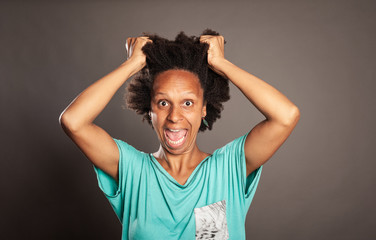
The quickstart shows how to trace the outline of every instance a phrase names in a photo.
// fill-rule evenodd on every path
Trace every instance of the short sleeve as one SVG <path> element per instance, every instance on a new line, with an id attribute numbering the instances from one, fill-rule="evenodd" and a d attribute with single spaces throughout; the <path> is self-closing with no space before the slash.
<path id="1" fill-rule="evenodd" d="M 97 178 L 99 187 L 109 201 L 118 217 L 122 223 L 122 214 L 124 207 L 124 194 L 126 190 L 125 188 L 127 181 L 128 172 L 132 167 L 131 165 L 138 156 L 140 152 L 130 145 L 123 141 L 113 138 L 113 139 L 117 145 L 119 153 L 119 165 L 118 170 L 119 180 L 118 182 L 104 171 L 94 165 L 93 165 Z"/>
<path id="2" fill-rule="evenodd" d="M 245 135 L 234 140 L 225 146 L 224 149 L 228 162 L 228 166 L 230 170 L 232 181 L 241 188 L 242 194 L 241 192 L 242 196 L 245 200 L 245 204 L 249 206 L 252 200 L 257 188 L 260 179 L 263 166 L 261 166 L 255 170 L 247 176 L 246 173 L 246 162 L 244 148 L 246 138 L 249 133 L 245 134 Z"/>

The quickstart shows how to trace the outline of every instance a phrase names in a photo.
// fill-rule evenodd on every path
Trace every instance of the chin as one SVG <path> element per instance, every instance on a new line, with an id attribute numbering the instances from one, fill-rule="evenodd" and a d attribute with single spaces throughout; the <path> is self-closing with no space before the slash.
<path id="1" fill-rule="evenodd" d="M 168 139 L 164 139 L 163 144 L 164 147 L 166 151 L 168 151 L 170 153 L 175 155 L 185 153 L 183 152 L 187 152 L 188 148 L 188 139 L 184 139 L 186 140 L 180 145 L 178 145 L 170 143 Z"/>

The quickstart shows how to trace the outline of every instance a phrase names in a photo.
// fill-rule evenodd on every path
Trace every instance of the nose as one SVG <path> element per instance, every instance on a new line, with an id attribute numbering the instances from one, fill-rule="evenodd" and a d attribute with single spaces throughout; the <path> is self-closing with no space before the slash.
<path id="1" fill-rule="evenodd" d="M 168 113 L 167 119 L 172 122 L 175 123 L 180 122 L 178 121 L 182 120 L 181 109 L 178 107 L 171 107 L 170 110 L 169 115 Z"/>

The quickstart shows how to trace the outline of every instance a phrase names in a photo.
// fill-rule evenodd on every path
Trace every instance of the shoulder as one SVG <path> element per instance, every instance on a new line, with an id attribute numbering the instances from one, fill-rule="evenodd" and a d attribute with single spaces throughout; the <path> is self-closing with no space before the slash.
<path id="1" fill-rule="evenodd" d="M 232 154 L 244 154 L 244 144 L 248 133 L 245 134 L 245 135 L 238 137 L 232 140 L 222 147 L 215 150 L 213 154 L 214 155 L 218 156 Z"/>
<path id="2" fill-rule="evenodd" d="M 143 152 L 137 149 L 130 144 L 120 139 L 114 138 L 113 139 L 117 145 L 120 152 L 128 152 L 138 154 L 148 154 Z"/>
<path id="3" fill-rule="evenodd" d="M 130 144 L 120 139 L 113 138 L 118 147 L 120 164 L 122 163 L 125 165 L 136 163 L 138 164 L 144 161 L 149 159 L 149 154 L 139 150 Z"/>

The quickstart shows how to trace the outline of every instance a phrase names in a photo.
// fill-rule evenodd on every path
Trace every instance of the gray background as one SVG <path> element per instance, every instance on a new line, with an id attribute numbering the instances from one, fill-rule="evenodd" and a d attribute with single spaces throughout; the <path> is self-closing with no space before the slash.
<path id="1" fill-rule="evenodd" d="M 276 87 L 298 106 L 301 112 L 300 122 L 285 143 L 264 167 L 260 183 L 247 217 L 246 226 L 248 239 L 376 239 L 375 202 L 375 100 L 373 93 L 376 89 L 375 79 L 376 1 L 277 1 L 266 0 L 244 1 L 176 1 L 1 1 L 0 6 L 0 72 L 1 138 L 0 185 L 1 189 L 0 222 L 1 239 L 120 239 L 121 226 L 107 200 L 100 190 L 91 164 L 63 132 L 58 123 L 59 114 L 85 88 L 121 64 L 125 57 L 124 44 L 127 37 L 138 36 L 144 31 L 157 33 L 172 39 L 181 29 L 190 35 L 199 35 L 207 26 L 218 31 L 226 38 L 226 57 L 237 65 Z M 231 100 L 226 104 L 221 118 L 214 126 L 214 131 L 200 134 L 199 143 L 202 149 L 209 152 L 244 134 L 265 117 L 232 85 Z M 134 113 L 122 108 L 124 90 L 123 86 L 95 122 L 115 137 L 122 139 L 146 152 L 156 151 L 158 144 L 157 139 L 151 128 Z"/>

